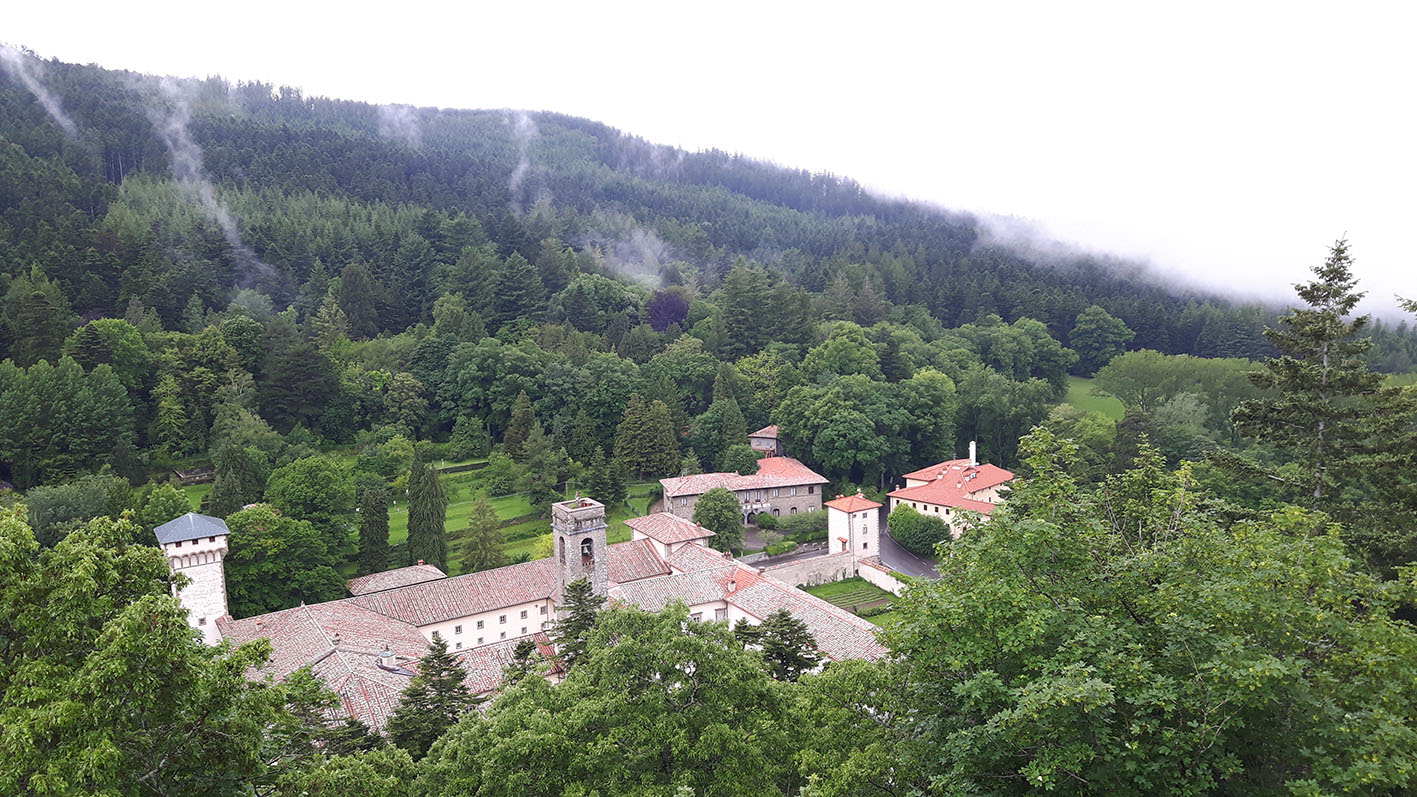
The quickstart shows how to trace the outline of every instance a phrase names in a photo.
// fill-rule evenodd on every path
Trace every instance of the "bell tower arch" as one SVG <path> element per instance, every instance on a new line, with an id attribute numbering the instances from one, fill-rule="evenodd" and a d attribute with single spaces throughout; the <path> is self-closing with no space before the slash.
<path id="1" fill-rule="evenodd" d="M 587 497 L 552 504 L 552 528 L 556 551 L 558 575 L 558 596 L 564 593 L 566 585 L 581 578 L 586 578 L 596 594 L 603 597 L 608 589 L 608 557 L 606 538 L 606 515 L 604 505 Z"/>

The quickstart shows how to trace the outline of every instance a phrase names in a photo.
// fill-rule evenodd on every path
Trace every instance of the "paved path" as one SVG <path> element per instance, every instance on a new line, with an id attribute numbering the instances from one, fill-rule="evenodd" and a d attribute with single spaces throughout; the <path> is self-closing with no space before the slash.
<path id="1" fill-rule="evenodd" d="M 906 550 L 890 537 L 885 525 L 881 523 L 880 544 L 880 561 L 891 569 L 911 576 L 938 579 L 939 575 L 932 560 L 918 556 Z"/>

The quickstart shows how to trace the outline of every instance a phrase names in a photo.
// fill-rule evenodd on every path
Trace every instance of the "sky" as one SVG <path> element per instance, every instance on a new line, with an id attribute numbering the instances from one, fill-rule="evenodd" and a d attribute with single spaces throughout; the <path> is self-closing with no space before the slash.
<path id="1" fill-rule="evenodd" d="M 158 74 L 268 81 L 325 96 L 436 107 L 547 110 L 595 119 L 660 144 L 735 152 L 780 164 L 851 177 L 875 192 L 999 218 L 997 228 L 1045 249 L 1053 244 L 1144 260 L 1169 281 L 1206 286 L 1242 296 L 1288 301 L 1338 237 L 1348 236 L 1368 311 L 1391 314 L 1394 293 L 1417 298 L 1417 253 L 1408 232 L 1417 216 L 1417 108 L 1413 102 L 1417 49 L 1410 44 L 1417 5 L 1396 3 L 841 3 L 556 3 L 307 3 L 252 1 L 232 6 L 187 2 L 23 3 L 0 19 L 0 41 L 33 49 L 39 56 Z"/>

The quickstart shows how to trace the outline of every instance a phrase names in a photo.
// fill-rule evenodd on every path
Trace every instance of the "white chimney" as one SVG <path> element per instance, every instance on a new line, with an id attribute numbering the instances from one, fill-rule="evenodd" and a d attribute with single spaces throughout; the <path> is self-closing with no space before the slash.
<path id="1" fill-rule="evenodd" d="M 977 455 L 977 445 L 976 441 L 971 441 L 969 449 L 969 458 L 971 466 L 978 466 Z"/>

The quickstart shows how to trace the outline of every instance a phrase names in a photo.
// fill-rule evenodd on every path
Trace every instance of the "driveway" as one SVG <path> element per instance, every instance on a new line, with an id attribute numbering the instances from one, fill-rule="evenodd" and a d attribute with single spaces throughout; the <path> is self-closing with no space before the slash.
<path id="1" fill-rule="evenodd" d="M 893 570 L 915 577 L 938 579 L 939 575 L 933 560 L 916 555 L 906 550 L 890 537 L 884 523 L 882 522 L 880 536 L 880 558 L 882 563 Z"/>

